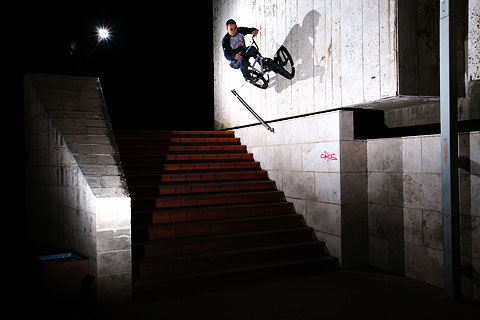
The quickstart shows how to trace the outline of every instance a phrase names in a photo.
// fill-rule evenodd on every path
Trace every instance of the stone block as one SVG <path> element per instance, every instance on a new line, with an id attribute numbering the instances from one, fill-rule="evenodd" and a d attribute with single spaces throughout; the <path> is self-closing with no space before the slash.
<path id="1" fill-rule="evenodd" d="M 443 244 L 442 213 L 435 211 L 424 210 L 422 220 L 423 218 L 422 228 L 423 238 L 423 242 L 424 246 L 441 250 L 443 250 Z"/>
<path id="2" fill-rule="evenodd" d="M 422 168 L 422 172 L 427 173 L 441 173 L 441 151 L 440 138 L 437 134 L 437 136 L 422 136 L 422 151 L 421 156 Z"/>
<path id="3" fill-rule="evenodd" d="M 368 181 L 368 202 L 371 203 L 378 204 L 387 205 L 387 191 L 388 177 L 388 173 L 378 172 L 369 172 L 367 177 Z"/>
<path id="4" fill-rule="evenodd" d="M 399 207 L 403 206 L 403 175 L 400 173 L 387 173 L 387 205 Z"/>
<path id="5" fill-rule="evenodd" d="M 332 112 L 323 113 L 316 117 L 318 122 L 317 127 L 317 137 L 316 141 L 336 141 L 340 140 L 340 111 L 334 111 Z"/>
<path id="6" fill-rule="evenodd" d="M 402 172 L 403 168 L 402 155 L 402 142 L 401 138 L 391 138 L 389 139 L 373 139 L 367 141 L 367 165 L 368 171 L 377 172 Z"/>
<path id="7" fill-rule="evenodd" d="M 132 259 L 130 250 L 116 250 L 118 251 L 101 252 L 97 252 L 97 275 L 103 275 L 119 273 L 127 273 L 131 272 L 131 263 Z"/>
<path id="8" fill-rule="evenodd" d="M 131 249 L 131 229 L 113 229 L 111 230 L 101 230 L 97 232 L 97 252 L 122 251 Z"/>
<path id="9" fill-rule="evenodd" d="M 403 175 L 403 192 L 404 206 L 410 208 L 416 208 L 435 211 L 442 211 L 441 204 L 441 174 L 420 174 L 410 173 Z"/>
<path id="10" fill-rule="evenodd" d="M 326 202 L 330 203 L 341 204 L 341 177 L 340 173 L 326 173 L 318 172 L 314 174 L 315 180 L 315 190 L 314 188 L 315 196 L 315 200 L 322 202 Z"/>
<path id="11" fill-rule="evenodd" d="M 308 200 L 306 201 L 305 216 L 305 220 L 307 225 L 311 227 L 320 232 L 338 236 L 342 236 L 341 206 L 338 204 L 334 204 L 315 201 Z"/>
<path id="12" fill-rule="evenodd" d="M 315 142 L 317 138 L 317 127 L 319 123 L 316 116 L 310 116 L 297 119 L 290 120 L 285 123 L 288 129 L 285 133 L 285 144 L 289 144 L 308 143 Z"/>
<path id="13" fill-rule="evenodd" d="M 404 224 L 403 209 L 398 207 L 394 207 L 372 204 L 368 204 L 368 231 L 370 235 L 374 235 L 383 238 L 393 239 L 398 240 L 404 240 Z"/>
<path id="14" fill-rule="evenodd" d="M 350 204 L 367 203 L 368 199 L 367 188 L 367 172 L 361 173 L 341 173 L 341 204 Z"/>
<path id="15" fill-rule="evenodd" d="M 302 162 L 303 164 L 302 155 L 302 145 L 283 145 L 279 146 L 274 146 L 274 169 L 278 170 L 302 171 Z"/>
<path id="16" fill-rule="evenodd" d="M 306 172 L 297 172 L 285 171 L 283 174 L 283 190 L 286 197 L 289 197 L 301 199 L 314 199 L 315 193 L 315 178 L 314 173 Z"/>
<path id="17" fill-rule="evenodd" d="M 443 252 L 439 250 L 417 245 L 412 243 L 406 242 L 405 245 L 405 276 L 424 282 L 431 284 L 438 287 L 443 287 Z"/>
<path id="18" fill-rule="evenodd" d="M 339 118 L 339 135 L 340 140 L 345 141 L 350 141 L 354 140 L 354 128 L 353 115 L 353 111 L 340 111 Z"/>
<path id="19" fill-rule="evenodd" d="M 110 188 L 115 187 L 121 187 L 123 184 L 122 177 L 120 176 L 108 176 L 106 175 L 101 177 L 101 183 L 102 187 Z"/>
<path id="20" fill-rule="evenodd" d="M 404 216 L 404 241 L 409 242 L 419 245 L 423 245 L 423 212 L 421 209 L 403 208 Z"/>
<path id="21" fill-rule="evenodd" d="M 328 172 L 340 172 L 340 146 L 339 142 L 335 141 L 331 141 L 327 142 L 323 142 L 311 144 L 302 144 L 303 162 L 303 171 Z"/>
<path id="22" fill-rule="evenodd" d="M 355 140 L 351 141 L 345 140 L 340 142 L 340 152 L 337 157 L 340 162 L 341 172 L 347 173 L 350 172 L 365 172 L 367 168 L 367 144 L 365 140 Z"/>

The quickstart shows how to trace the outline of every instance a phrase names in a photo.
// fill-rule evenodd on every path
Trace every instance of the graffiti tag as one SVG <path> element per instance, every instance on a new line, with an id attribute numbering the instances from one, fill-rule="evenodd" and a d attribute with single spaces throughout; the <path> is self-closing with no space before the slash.
<path id="1" fill-rule="evenodd" d="M 326 151 L 324 151 L 324 152 L 320 157 L 321 159 L 325 159 L 327 161 L 334 160 L 338 160 L 336 156 L 335 158 L 335 153 L 330 154 Z"/>

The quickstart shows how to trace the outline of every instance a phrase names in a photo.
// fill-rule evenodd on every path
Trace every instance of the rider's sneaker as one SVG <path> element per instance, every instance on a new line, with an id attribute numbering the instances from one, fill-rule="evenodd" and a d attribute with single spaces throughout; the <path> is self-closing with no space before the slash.
<path id="1" fill-rule="evenodd" d="M 256 78 L 250 75 L 250 76 L 245 77 L 245 81 L 250 82 L 255 82 L 256 80 Z"/>

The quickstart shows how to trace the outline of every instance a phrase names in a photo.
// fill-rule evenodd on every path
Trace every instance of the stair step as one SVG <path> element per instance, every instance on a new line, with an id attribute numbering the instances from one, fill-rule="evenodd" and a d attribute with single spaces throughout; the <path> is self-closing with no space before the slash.
<path id="1" fill-rule="evenodd" d="M 263 191 L 227 193 L 194 195 L 184 196 L 167 196 L 152 198 L 135 198 L 131 200 L 131 205 L 133 210 L 141 210 L 157 208 L 158 209 L 168 208 L 191 207 L 219 205 L 227 205 L 248 203 L 269 202 L 273 202 L 284 201 L 284 193 L 281 191 L 272 190 L 274 191 Z"/>
<path id="2" fill-rule="evenodd" d="M 189 138 L 191 137 L 179 137 L 165 138 L 145 136 L 143 137 L 116 137 L 117 144 L 121 145 L 125 147 L 148 146 L 205 146 L 236 145 L 240 145 L 240 139 L 231 137 L 223 138 L 197 137 Z"/>
<path id="3" fill-rule="evenodd" d="M 125 155 L 155 155 L 178 154 L 222 154 L 241 153 L 245 153 L 247 150 L 245 145 L 238 145 L 216 146 L 126 146 L 118 145 L 119 153 Z"/>
<path id="4" fill-rule="evenodd" d="M 167 183 L 183 183 L 217 181 L 232 181 L 268 179 L 267 171 L 261 170 L 257 170 L 255 171 L 246 171 L 224 172 L 191 173 L 173 174 L 150 174 L 128 175 L 127 178 L 128 185 L 147 185 Z"/>
<path id="5" fill-rule="evenodd" d="M 208 137 L 214 138 L 219 137 L 224 137 L 228 138 L 230 137 L 234 137 L 234 131 L 172 131 L 138 130 L 115 130 L 114 134 L 116 138 L 140 138 L 144 137 L 167 138 L 177 138 Z"/>
<path id="6" fill-rule="evenodd" d="M 239 218 L 233 219 L 200 221 L 142 226 L 133 226 L 132 233 L 138 241 L 156 240 L 161 239 L 175 238 L 219 234 L 223 234 L 240 233 L 250 231 L 261 231 L 290 228 L 304 225 L 302 216 L 298 214 L 287 214 L 281 215 L 258 217 Z"/>
<path id="7" fill-rule="evenodd" d="M 158 155 L 143 155 L 139 156 L 135 154 L 129 156 L 122 153 L 121 156 L 122 163 L 125 165 L 146 164 L 152 165 L 156 164 L 173 163 L 192 163 L 215 162 L 244 162 L 253 161 L 253 153 L 215 154 L 182 154 L 174 155 L 176 154 Z"/>
<path id="8" fill-rule="evenodd" d="M 279 201 L 284 200 L 284 192 L 275 190 L 273 191 L 247 192 L 241 193 L 231 193 L 221 194 L 205 195 L 183 196 L 179 196 L 159 198 L 156 199 L 156 208 L 188 207 L 196 206 L 213 205 L 238 204 L 243 203 L 268 202 Z"/>
<path id="9" fill-rule="evenodd" d="M 136 299 L 150 299 L 154 297 L 164 296 L 168 297 L 174 295 L 186 295 L 197 292 L 205 288 L 210 289 L 210 288 L 230 286 L 250 282 L 254 283 L 287 276 L 311 274 L 334 270 L 338 259 L 330 256 L 320 256 L 316 258 L 291 260 L 259 265 L 253 265 L 245 267 L 235 267 L 218 270 L 185 274 L 155 277 L 151 277 L 144 279 L 136 279 L 133 284 L 133 294 Z"/>
<path id="10" fill-rule="evenodd" d="M 197 252 L 207 252 L 233 250 L 286 244 L 291 243 L 305 242 L 313 240 L 313 231 L 312 227 L 303 226 L 295 228 L 240 233 L 234 234 L 226 234 L 196 237 L 190 237 L 175 239 L 166 239 L 150 241 L 142 243 L 138 243 L 133 249 L 134 255 L 148 258 L 190 254 Z"/>
<path id="11" fill-rule="evenodd" d="M 274 190 L 276 185 L 274 181 L 268 180 L 262 181 L 251 181 L 229 182 L 206 183 L 184 184 L 175 184 L 154 186 L 156 185 L 131 187 L 129 190 L 132 197 L 153 197 L 159 195 L 174 195 L 189 194 L 212 193 L 220 193 L 236 191 Z"/>
<path id="12" fill-rule="evenodd" d="M 260 169 L 260 162 L 231 162 L 229 163 L 202 163 L 180 164 L 147 165 L 127 165 L 123 166 L 126 175 L 135 174 L 145 174 L 147 173 L 152 174 L 165 173 L 198 172 L 223 171 L 252 170 L 256 170 Z"/>
<path id="13" fill-rule="evenodd" d="M 169 257 L 146 259 L 134 262 L 134 276 L 147 277 L 168 276 L 168 275 L 216 270 L 235 267 L 246 267 L 252 265 L 256 265 L 269 264 L 300 259 L 313 258 L 323 255 L 324 243 L 319 241 L 309 241 L 298 243 L 265 247 L 260 247 L 219 252 L 185 255 Z"/>
<path id="14" fill-rule="evenodd" d="M 242 218 L 249 217 L 277 215 L 293 213 L 293 204 L 289 202 L 283 201 L 281 202 L 254 203 L 218 206 L 208 206 L 166 209 L 161 209 L 145 211 L 132 211 L 132 224 L 138 223 L 143 225 L 149 223 L 156 224 L 205 220 L 222 219 Z"/>
<path id="15" fill-rule="evenodd" d="M 263 181 L 252 181 L 230 182 L 208 183 L 187 184 L 175 185 L 162 185 L 158 187 L 160 196 L 161 195 L 190 194 L 201 193 L 228 192 L 233 191 L 261 190 L 268 190 L 275 189 L 276 183 L 270 180 Z"/>

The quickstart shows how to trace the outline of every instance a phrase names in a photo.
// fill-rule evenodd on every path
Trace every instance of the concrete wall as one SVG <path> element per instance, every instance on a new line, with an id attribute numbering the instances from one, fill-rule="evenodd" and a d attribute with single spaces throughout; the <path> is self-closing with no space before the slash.
<path id="1" fill-rule="evenodd" d="M 440 135 L 425 136 L 367 140 L 368 199 L 369 263 L 374 266 L 397 273 L 438 286 L 443 288 L 443 259 L 441 174 L 440 149 Z M 459 135 L 459 155 L 468 158 L 469 170 L 460 169 L 460 198 L 462 263 L 470 269 L 474 282 L 463 276 L 463 288 L 464 294 L 480 299 L 480 231 L 480 173 L 479 168 L 480 132 L 472 132 Z"/>
<path id="2" fill-rule="evenodd" d="M 318 238 L 325 241 L 328 252 L 332 255 L 338 257 L 343 266 L 355 266 L 368 264 L 368 247 L 366 149 L 366 141 L 354 140 L 353 131 L 353 111 L 333 111 L 320 114 L 273 123 L 276 133 L 272 133 L 259 126 L 234 130 L 236 135 L 248 146 L 248 151 L 253 153 L 256 160 L 261 162 L 263 169 L 268 170 L 271 179 L 277 182 L 277 186 L 294 205 L 296 212 L 304 215 L 306 223 L 314 228 Z"/>
<path id="3" fill-rule="evenodd" d="M 101 302 L 118 301 L 128 301 L 131 297 L 131 252 L 130 201 L 111 128 L 100 84 L 97 78 L 75 77 L 34 74 L 27 74 L 25 78 L 25 102 L 27 202 L 29 238 L 32 244 L 40 244 L 72 250 L 89 258 L 89 272 L 96 277 L 95 285 L 97 297 Z"/>
<path id="4" fill-rule="evenodd" d="M 277 119 L 347 106 L 397 95 L 398 89 L 396 28 L 397 14 L 396 1 L 378 1 L 372 0 L 354 1 L 350 0 L 334 1 L 288 1 L 279 3 L 272 0 L 253 1 L 247 0 L 226 2 L 213 0 L 214 35 L 215 103 L 215 125 L 217 129 L 233 127 L 253 123 L 251 115 L 236 101 L 230 90 L 235 87 L 240 95 L 253 106 L 259 114 L 267 120 Z M 257 41 L 264 56 L 271 57 L 282 44 L 290 51 L 295 62 L 296 74 L 291 81 L 271 73 L 270 86 L 267 90 L 260 90 L 250 85 L 241 87 L 244 81 L 239 71 L 231 69 L 223 55 L 221 40 L 226 32 L 225 21 L 230 18 L 234 18 L 240 26 L 251 26 L 260 29 Z"/>

